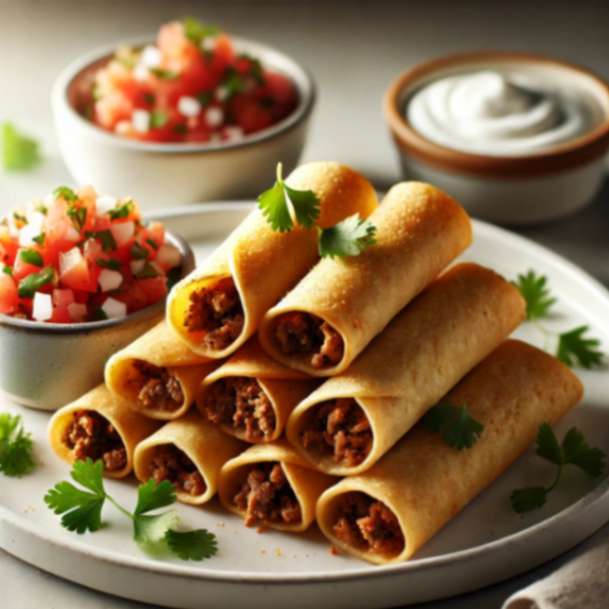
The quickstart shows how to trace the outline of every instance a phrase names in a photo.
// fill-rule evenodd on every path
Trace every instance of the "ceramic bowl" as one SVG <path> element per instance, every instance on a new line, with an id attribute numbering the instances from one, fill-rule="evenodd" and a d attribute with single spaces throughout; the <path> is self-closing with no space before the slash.
<path id="1" fill-rule="evenodd" d="M 77 398 L 102 381 L 104 365 L 110 356 L 150 328 L 162 318 L 165 304 L 164 300 L 119 319 L 113 319 L 83 323 L 63 324 L 39 322 L 19 319 L 0 314 L 0 387 L 9 398 L 22 405 L 43 410 L 53 410 Z M 166 238 L 168 242 L 178 248 L 182 256 L 181 276 L 188 274 L 195 266 L 194 255 L 189 245 L 181 238 L 166 232 Z"/>
<path id="2" fill-rule="evenodd" d="M 384 100 L 384 113 L 399 156 L 405 178 L 431 182 L 454 196 L 475 216 L 501 224 L 522 225 L 536 224 L 571 214 L 591 201 L 602 183 L 605 167 L 604 158 L 609 148 L 609 83 L 584 68 L 565 62 L 538 55 L 491 51 L 452 55 L 422 63 L 400 75 L 387 90 Z M 473 71 L 498 68 L 522 72 L 532 78 L 549 78 L 570 90 L 576 87 L 598 107 L 599 119 L 595 127 L 580 137 L 529 155 L 513 156 L 498 156 L 465 152 L 434 143 L 415 130 L 405 117 L 405 109 L 411 96 L 423 86 L 440 78 Z"/>
<path id="3" fill-rule="evenodd" d="M 62 157 L 77 184 L 102 184 L 110 192 L 124 192 L 136 197 L 143 210 L 208 200 L 250 198 L 257 195 L 274 182 L 276 162 L 282 161 L 287 174 L 296 165 L 303 149 L 315 98 L 315 85 L 307 71 L 287 55 L 260 43 L 233 37 L 236 50 L 258 57 L 263 64 L 289 77 L 297 89 L 299 102 L 294 111 L 279 123 L 234 143 L 190 143 L 160 144 L 135 141 L 109 133 L 83 118 L 71 104 L 71 94 L 76 79 L 107 62 L 119 45 L 115 44 L 96 50 L 77 60 L 64 69 L 54 83 L 51 101 L 56 132 Z M 143 46 L 151 41 L 139 39 L 123 43 L 133 47 Z"/>

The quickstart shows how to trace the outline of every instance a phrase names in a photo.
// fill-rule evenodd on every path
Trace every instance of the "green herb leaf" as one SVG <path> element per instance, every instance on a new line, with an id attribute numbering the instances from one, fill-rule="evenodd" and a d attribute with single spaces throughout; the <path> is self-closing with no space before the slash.
<path id="1" fill-rule="evenodd" d="M 542 423 L 539 428 L 536 443 L 537 443 L 536 452 L 537 455 L 557 465 L 561 465 L 564 463 L 564 459 L 561 447 L 551 427 L 548 423 Z"/>
<path id="2" fill-rule="evenodd" d="M 163 112 L 159 111 L 152 111 L 150 114 L 150 128 L 154 129 L 156 128 L 160 128 L 167 124 L 168 120 L 169 120 L 167 114 Z"/>
<path id="3" fill-rule="evenodd" d="M 40 246 L 44 246 L 46 236 L 44 232 L 43 232 L 36 236 L 31 239 Z"/>
<path id="4" fill-rule="evenodd" d="M 589 330 L 588 326 L 584 325 L 560 334 L 556 355 L 558 359 L 569 366 L 573 366 L 578 365 L 587 369 L 602 365 L 603 361 L 603 354 L 598 348 L 600 345 L 600 340 L 584 336 Z"/>
<path id="5" fill-rule="evenodd" d="M 112 233 L 110 230 L 103 230 L 101 231 L 90 231 L 86 233 L 86 238 L 94 238 L 99 240 L 102 246 L 103 252 L 112 251 L 116 249 L 117 245 Z"/>
<path id="6" fill-rule="evenodd" d="M 148 259 L 150 254 L 148 250 L 139 243 L 135 242 L 131 249 L 131 255 L 133 259 L 138 260 L 144 260 Z"/>
<path id="7" fill-rule="evenodd" d="M 292 205 L 298 224 L 306 228 L 312 228 L 315 224 L 319 216 L 320 211 L 319 202 L 314 192 L 310 190 L 303 191 L 293 189 L 284 184 L 285 191 Z"/>
<path id="8" fill-rule="evenodd" d="M 376 231 L 376 227 L 368 220 L 361 219 L 357 213 L 338 223 L 334 226 L 322 230 L 319 239 L 319 253 L 321 257 L 341 257 L 356 256 L 369 247 L 376 243 L 375 235 Z"/>
<path id="9" fill-rule="evenodd" d="M 179 517 L 175 511 L 169 511 L 156 515 L 135 515 L 133 521 L 133 537 L 137 544 L 146 552 L 152 555 L 162 555 L 168 551 L 167 543 L 165 538 L 167 531 L 179 525 Z"/>
<path id="10" fill-rule="evenodd" d="M 27 217 L 17 211 L 13 211 L 13 217 L 16 222 L 21 225 L 27 225 L 28 223 Z"/>
<path id="11" fill-rule="evenodd" d="M 67 202 L 74 202 L 78 200 L 78 197 L 74 191 L 70 188 L 66 186 L 60 186 L 55 188 L 53 192 L 53 196 L 57 199 L 61 198 Z"/>
<path id="12" fill-rule="evenodd" d="M 154 250 L 158 250 L 159 249 L 159 245 L 151 238 L 147 238 L 146 241 L 147 244 L 151 246 Z"/>
<path id="13" fill-rule="evenodd" d="M 241 74 L 235 68 L 229 67 L 225 72 L 221 85 L 225 89 L 226 93 L 225 102 L 231 99 L 236 95 L 247 90 L 247 83 Z"/>
<path id="14" fill-rule="evenodd" d="M 421 424 L 427 429 L 433 433 L 440 433 L 445 443 L 459 450 L 472 447 L 485 427 L 481 423 L 470 416 L 465 406 L 458 406 L 448 403 L 439 403 L 428 411 L 422 419 Z"/>
<path id="15" fill-rule="evenodd" d="M 556 303 L 556 299 L 551 294 L 547 286 L 547 277 L 543 275 L 537 275 L 534 270 L 530 270 L 525 274 L 519 274 L 515 283 L 526 303 L 526 312 L 528 320 L 536 320 L 547 316 L 552 306 Z"/>
<path id="16" fill-rule="evenodd" d="M 28 473 L 34 468 L 35 464 L 33 457 L 33 444 L 31 436 L 23 427 L 22 421 L 20 415 L 12 415 L 9 413 L 0 413 L 0 472 L 10 477 L 18 477 Z"/>
<path id="17" fill-rule="evenodd" d="M 245 53 L 240 53 L 238 57 L 246 60 L 251 63 L 251 67 L 248 74 L 259 84 L 264 84 L 265 80 L 262 66 L 261 62 L 256 58 L 249 54 Z"/>
<path id="18" fill-rule="evenodd" d="M 52 267 L 47 267 L 37 273 L 34 273 L 29 275 L 20 281 L 18 285 L 18 294 L 22 297 L 33 297 L 36 291 L 37 291 L 44 286 L 55 281 L 56 276 L 55 271 Z"/>
<path id="19" fill-rule="evenodd" d="M 192 42 L 198 46 L 200 46 L 204 38 L 218 35 L 220 31 L 216 26 L 206 25 L 196 18 L 192 17 L 185 17 L 182 21 L 186 37 Z"/>
<path id="20" fill-rule="evenodd" d="M 67 212 L 68 217 L 71 219 L 73 224 L 78 231 L 82 230 L 85 224 L 87 216 L 87 210 L 85 207 L 81 207 L 74 205 L 69 205 Z"/>
<path id="21" fill-rule="evenodd" d="M 523 513 L 540 508 L 546 503 L 547 492 L 544 487 L 526 487 L 521 489 L 517 489 L 512 492 L 510 499 L 513 510 L 518 513 Z"/>
<path id="22" fill-rule="evenodd" d="M 27 136 L 22 133 L 10 122 L 3 122 L 1 130 L 1 151 L 2 163 L 5 170 L 10 171 L 23 171 L 30 170 L 38 165 L 41 161 L 41 157 L 38 142 L 34 139 Z"/>
<path id="23" fill-rule="evenodd" d="M 214 95 L 213 91 L 203 91 L 197 95 L 197 98 L 200 103 L 202 107 L 206 107 L 212 102 Z"/>
<path id="24" fill-rule="evenodd" d="M 108 269 L 113 270 L 121 270 L 121 264 L 119 260 L 113 259 L 97 259 L 96 262 L 97 266 Z"/>
<path id="25" fill-rule="evenodd" d="M 138 487 L 138 499 L 134 514 L 138 515 L 173 504 L 176 500 L 176 494 L 173 486 L 169 481 L 164 480 L 157 484 L 151 479 Z"/>
<path id="26" fill-rule="evenodd" d="M 600 476 L 604 470 L 606 456 L 604 452 L 598 448 L 589 446 L 581 431 L 576 428 L 571 428 L 564 437 L 562 445 L 562 451 L 564 455 L 564 462 L 567 464 L 572 464 L 578 467 L 594 478 Z"/>
<path id="27" fill-rule="evenodd" d="M 165 536 L 166 541 L 171 551 L 176 555 L 183 560 L 193 560 L 198 561 L 213 557 L 217 552 L 217 540 L 216 536 L 205 529 L 193 530 L 195 531 L 180 532 L 173 530 L 168 530 Z"/>
<path id="28" fill-rule="evenodd" d="M 179 73 L 174 71 L 161 69 L 162 68 L 149 68 L 149 71 L 158 78 L 162 80 L 173 80 L 177 79 L 180 75 Z M 154 98 L 153 100 L 152 104 L 154 102 Z"/>
<path id="29" fill-rule="evenodd" d="M 23 249 L 19 251 L 19 255 L 20 259 L 24 262 L 35 266 L 42 267 L 44 263 L 41 255 L 38 251 L 31 249 Z"/>
<path id="30" fill-rule="evenodd" d="M 114 220 L 127 218 L 132 212 L 134 208 L 134 204 L 132 200 L 127 201 L 122 203 L 116 204 L 115 208 L 111 209 L 107 212 L 111 219 Z"/>
<path id="31" fill-rule="evenodd" d="M 75 482 L 96 493 L 100 496 L 105 493 L 103 482 L 103 472 L 104 468 L 102 460 L 94 461 L 89 458 L 85 460 L 77 460 L 72 467 L 71 475 Z"/>
<path id="32" fill-rule="evenodd" d="M 5 265 L 3 267 L 3 273 L 8 275 L 11 276 L 13 275 L 11 266 Z"/>
<path id="33" fill-rule="evenodd" d="M 159 273 L 155 267 L 148 262 L 146 262 L 140 271 L 139 271 L 133 275 L 138 279 L 149 279 L 158 277 Z"/>

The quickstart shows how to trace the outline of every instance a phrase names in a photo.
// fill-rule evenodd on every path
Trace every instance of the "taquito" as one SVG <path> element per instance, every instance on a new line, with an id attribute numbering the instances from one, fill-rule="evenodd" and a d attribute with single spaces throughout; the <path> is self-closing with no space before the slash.
<path id="1" fill-rule="evenodd" d="M 191 412 L 178 420 L 169 422 L 138 444 L 134 454 L 134 469 L 136 477 L 143 483 L 152 478 L 157 484 L 164 480 L 170 481 L 175 487 L 177 500 L 188 504 L 200 505 L 210 500 L 216 493 L 221 468 L 224 463 L 244 450 L 245 445 L 232 437 L 228 436 L 206 421 L 197 412 Z"/>
<path id="2" fill-rule="evenodd" d="M 161 420 L 174 420 L 184 415 L 194 403 L 196 392 L 203 378 L 217 366 L 217 362 L 193 353 L 173 332 L 163 321 L 109 359 L 105 369 L 105 382 L 112 393 L 124 399 L 128 406 L 149 417 Z"/>
<path id="3" fill-rule="evenodd" d="M 261 348 L 254 336 L 226 362 L 206 377 L 200 386 L 196 400 L 198 409 L 206 419 L 220 426 L 223 431 L 242 440 L 253 443 L 274 441 L 282 434 L 289 415 L 297 404 L 307 396 L 319 385 L 318 381 L 282 365 L 271 359 Z"/>
<path id="4" fill-rule="evenodd" d="M 379 564 L 406 560 L 517 459 L 535 439 L 540 425 L 545 422 L 554 423 L 581 400 L 583 387 L 572 371 L 555 358 L 523 342 L 510 340 L 501 345 L 461 381 L 445 398 L 453 405 L 466 406 L 471 416 L 483 424 L 484 429 L 472 447 L 458 450 L 445 443 L 440 434 L 433 433 L 419 425 L 370 470 L 361 475 L 343 480 L 323 494 L 317 505 L 317 521 L 322 531 L 337 547 L 366 560 Z"/>
<path id="5" fill-rule="evenodd" d="M 271 228 L 259 209 L 254 209 L 217 250 L 198 268 L 175 286 L 169 296 L 167 310 L 168 322 L 178 335 L 198 354 L 213 358 L 223 358 L 233 353 L 255 333 L 265 312 L 281 298 L 314 264 L 318 258 L 318 237 L 316 228 L 306 229 L 298 225 L 288 232 L 277 232 Z M 311 190 L 318 196 L 320 208 L 318 226 L 329 227 L 354 213 L 366 218 L 377 206 L 377 199 L 372 185 L 362 176 L 344 165 L 326 162 L 304 164 L 293 171 L 285 182 L 294 189 Z"/>
<path id="6" fill-rule="evenodd" d="M 226 509 L 243 517 L 246 526 L 267 527 L 290 532 L 301 532 L 307 529 L 314 520 L 316 503 L 321 493 L 333 483 L 335 479 L 322 473 L 312 470 L 287 442 L 281 440 L 270 444 L 260 444 L 252 446 L 240 455 L 226 463 L 221 471 L 219 487 L 219 498 Z"/>
<path id="7" fill-rule="evenodd" d="M 387 194 L 382 203 L 369 218 L 376 228 L 376 243 L 359 255 L 343 259 L 324 258 L 276 305 L 264 316 L 259 333 L 262 346 L 274 358 L 289 366 L 317 376 L 332 376 L 343 372 L 395 315 L 459 254 L 470 244 L 472 236 L 470 220 L 461 206 L 445 193 L 428 184 L 409 182 L 395 185 Z"/>
<path id="8" fill-rule="evenodd" d="M 56 411 L 50 420 L 48 429 L 50 446 L 59 457 L 70 463 L 83 459 L 103 460 L 105 475 L 112 478 L 122 478 L 130 474 L 133 468 L 133 455 L 136 445 L 156 430 L 159 425 L 156 421 L 137 413 L 126 406 L 124 401 L 112 395 L 104 385 L 100 385 L 78 399 Z"/>
<path id="9" fill-rule="evenodd" d="M 329 379 L 293 410 L 288 421 L 287 437 L 297 450 L 318 469 L 334 475 L 351 475 L 365 471 L 381 458 L 416 422 L 431 407 L 472 368 L 484 358 L 512 332 L 525 317 L 525 304 L 517 288 L 492 271 L 476 264 L 462 263 L 451 268 L 428 286 L 426 290 L 397 316 L 345 373 Z"/>

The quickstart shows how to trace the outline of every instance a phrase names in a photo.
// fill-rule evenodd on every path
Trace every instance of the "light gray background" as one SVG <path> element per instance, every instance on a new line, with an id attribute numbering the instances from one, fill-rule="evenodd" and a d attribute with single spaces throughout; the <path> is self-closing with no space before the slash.
<path id="1" fill-rule="evenodd" d="M 304 160 L 331 159 L 351 164 L 373 179 L 380 190 L 399 179 L 398 165 L 381 113 L 381 96 L 394 75 L 419 61 L 453 51 L 487 48 L 542 52 L 583 64 L 609 79 L 609 1 L 547 2 L 488 1 L 483 3 L 436 1 L 396 2 L 270 1 L 101 0 L 0 0 L 0 121 L 8 119 L 42 138 L 47 159 L 41 168 L 30 174 L 0 175 L 0 210 L 42 193 L 69 179 L 58 156 L 52 128 L 48 99 L 51 82 L 62 67 L 80 53 L 112 41 L 154 32 L 162 21 L 191 13 L 237 34 L 267 42 L 294 56 L 312 70 L 319 87 L 319 96 Z M 556 249 L 609 285 L 609 186 L 607 182 L 592 206 L 568 220 L 520 232 Z M 137 606 L 62 582 L 17 561 L 0 551 L 0 605 L 8 609 L 132 607 Z M 557 560 L 541 570 L 485 591 L 443 603 L 426 605 L 429 609 L 496 608 L 513 591 L 557 566 Z"/>

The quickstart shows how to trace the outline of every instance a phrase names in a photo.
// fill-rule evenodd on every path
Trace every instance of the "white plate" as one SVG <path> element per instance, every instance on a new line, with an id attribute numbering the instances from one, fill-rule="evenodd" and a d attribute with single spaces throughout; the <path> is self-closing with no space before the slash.
<path id="1" fill-rule="evenodd" d="M 231 609 L 244 605 L 269 609 L 332 607 L 336 609 L 384 607 L 445 597 L 487 585 L 529 569 L 553 557 L 584 539 L 609 519 L 609 479 L 594 482 L 578 471 L 566 471 L 564 480 L 543 509 L 521 517 L 512 512 L 508 498 L 514 487 L 550 481 L 552 469 L 530 451 L 459 515 L 408 563 L 377 568 L 348 557 L 330 555 L 328 544 L 316 529 L 299 536 L 246 529 L 237 517 L 224 513 L 215 502 L 203 509 L 182 506 L 178 508 L 187 525 L 208 528 L 218 535 L 220 551 L 215 559 L 200 563 L 154 560 L 142 554 L 130 539 L 129 523 L 109 505 L 105 507 L 104 518 L 110 525 L 98 533 L 79 536 L 61 529 L 58 518 L 41 501 L 47 489 L 68 476 L 68 467 L 52 456 L 46 441 L 47 414 L 8 407 L 22 414 L 35 439 L 40 467 L 31 475 L 18 480 L 0 477 L 0 547 L 43 569 L 70 580 L 124 597 L 177 608 Z M 587 322 L 602 339 L 604 351 L 609 349 L 609 295 L 603 287 L 576 267 L 547 250 L 513 234 L 481 222 L 475 222 L 475 243 L 462 258 L 486 264 L 511 277 L 530 268 L 548 275 L 551 287 L 559 299 L 556 317 L 546 326 L 558 330 Z M 200 257 L 208 253 L 245 214 L 249 205 L 236 203 L 183 208 L 161 215 L 168 226 L 193 242 Z M 592 443 L 609 451 L 609 375 L 604 371 L 580 372 L 587 391 L 585 401 L 558 426 L 561 434 L 574 423 L 583 430 Z M 107 489 L 127 506 L 134 504 L 134 483 L 107 481 Z M 516 334 L 542 347 L 545 339 L 535 327 L 526 323 Z"/>

